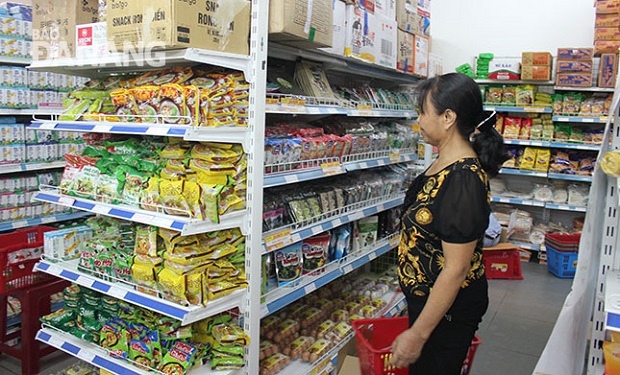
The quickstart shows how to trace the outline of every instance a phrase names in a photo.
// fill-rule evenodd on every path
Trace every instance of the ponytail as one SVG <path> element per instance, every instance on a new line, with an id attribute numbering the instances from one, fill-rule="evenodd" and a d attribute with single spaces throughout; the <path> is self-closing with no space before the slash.
<path id="1" fill-rule="evenodd" d="M 486 112 L 484 110 L 480 116 L 482 119 L 476 127 L 478 131 L 471 134 L 470 138 L 473 148 L 479 159 L 482 167 L 490 178 L 495 177 L 499 172 L 503 163 L 510 158 L 505 149 L 503 138 L 495 128 L 496 119 L 496 115 L 495 111 L 491 112 Z"/>

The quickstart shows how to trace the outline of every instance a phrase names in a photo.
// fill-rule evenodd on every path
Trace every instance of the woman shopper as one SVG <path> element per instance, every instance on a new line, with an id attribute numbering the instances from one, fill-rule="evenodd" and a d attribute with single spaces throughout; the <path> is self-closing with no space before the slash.
<path id="1" fill-rule="evenodd" d="M 488 178 L 496 175 L 507 158 L 501 135 L 494 128 L 496 118 L 495 113 L 484 112 L 479 86 L 464 74 L 452 73 L 423 81 L 418 88 L 419 123 L 425 142 L 439 148 L 439 155 L 435 162 L 410 185 L 406 198 L 398 253 L 400 285 L 407 299 L 410 328 L 395 339 L 392 345 L 391 364 L 399 368 L 409 367 L 411 375 L 459 375 L 470 344 L 488 306 L 488 291 L 482 255 L 483 238 L 489 223 L 490 205 Z"/>

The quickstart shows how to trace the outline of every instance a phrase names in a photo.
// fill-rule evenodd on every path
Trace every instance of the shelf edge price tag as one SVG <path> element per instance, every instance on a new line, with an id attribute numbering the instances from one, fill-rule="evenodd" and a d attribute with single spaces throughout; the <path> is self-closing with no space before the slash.
<path id="1" fill-rule="evenodd" d="M 396 151 L 389 154 L 390 162 L 393 163 L 399 163 L 401 160 L 401 156 L 400 151 Z"/>
<path id="2" fill-rule="evenodd" d="M 272 234 L 265 237 L 265 243 L 268 251 L 273 251 L 287 246 L 292 244 L 291 231 L 289 228 L 288 230 L 284 230 L 277 233 Z"/>
<path id="3" fill-rule="evenodd" d="M 58 205 L 59 204 L 67 206 L 71 206 L 74 204 L 75 200 L 75 199 L 67 197 L 60 197 L 58 201 Z"/>
<path id="4" fill-rule="evenodd" d="M 358 104 L 356 108 L 358 112 L 356 115 L 361 116 L 372 116 L 374 115 L 372 106 L 370 105 L 366 105 Z"/>
<path id="5" fill-rule="evenodd" d="M 330 162 L 328 163 L 322 163 L 321 166 L 324 176 L 328 176 L 340 174 L 344 173 L 342 166 L 340 162 Z"/>

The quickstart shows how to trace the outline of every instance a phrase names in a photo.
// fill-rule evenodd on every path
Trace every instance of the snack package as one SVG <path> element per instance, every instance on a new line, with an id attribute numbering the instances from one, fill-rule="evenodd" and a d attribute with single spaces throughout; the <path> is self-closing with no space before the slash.
<path id="1" fill-rule="evenodd" d="M 303 274 L 308 274 L 317 275 L 321 273 L 327 261 L 329 250 L 330 235 L 326 233 L 303 240 L 302 244 L 303 264 Z"/>
<path id="2" fill-rule="evenodd" d="M 129 91 L 132 96 L 136 106 L 137 113 L 140 117 L 141 122 L 153 123 L 157 122 L 157 116 L 159 113 L 159 87 L 155 86 L 141 86 L 130 89 Z"/>
<path id="3" fill-rule="evenodd" d="M 516 106 L 530 106 L 534 105 L 536 88 L 530 85 L 526 85 L 524 86 L 517 86 L 516 91 Z"/>
<path id="4" fill-rule="evenodd" d="M 503 90 L 501 86 L 491 86 L 487 88 L 486 94 L 485 103 L 494 104 L 498 104 L 502 103 L 502 100 Z"/>
<path id="5" fill-rule="evenodd" d="M 605 366 L 605 374 L 620 374 L 620 343 L 617 343 L 605 341 L 603 343 L 603 350 Z"/>
<path id="6" fill-rule="evenodd" d="M 551 157 L 551 151 L 548 149 L 537 149 L 536 154 L 536 161 L 534 166 L 534 170 L 539 171 L 546 172 L 548 171 Z"/>
<path id="7" fill-rule="evenodd" d="M 115 107 L 116 120 L 123 122 L 131 122 L 136 121 L 135 116 L 138 112 L 134 98 L 130 91 L 125 89 L 119 89 L 111 92 L 110 94 L 113 103 Z"/>
<path id="8" fill-rule="evenodd" d="M 174 124 L 183 123 L 187 123 L 185 116 L 186 116 L 186 94 L 182 86 L 175 84 L 165 84 L 161 86 L 159 96 L 159 103 L 160 113 L 165 123 Z"/>
<path id="9" fill-rule="evenodd" d="M 520 169 L 525 170 L 533 170 L 536 162 L 536 158 L 537 152 L 535 148 L 530 147 L 526 147 L 520 164 Z"/>
<path id="10" fill-rule="evenodd" d="M 288 284 L 294 285 L 295 281 L 299 279 L 302 273 L 303 265 L 303 260 L 302 243 L 296 243 L 285 248 L 275 251 L 276 269 L 277 276 L 279 287 Z"/>
<path id="11" fill-rule="evenodd" d="M 504 119 L 503 128 L 503 134 L 504 138 L 511 139 L 518 139 L 519 137 L 521 127 L 522 119 L 520 118 L 506 116 Z"/>
<path id="12" fill-rule="evenodd" d="M 502 98 L 501 103 L 504 104 L 511 105 L 515 105 L 516 103 L 516 86 L 506 85 L 503 89 Z"/>

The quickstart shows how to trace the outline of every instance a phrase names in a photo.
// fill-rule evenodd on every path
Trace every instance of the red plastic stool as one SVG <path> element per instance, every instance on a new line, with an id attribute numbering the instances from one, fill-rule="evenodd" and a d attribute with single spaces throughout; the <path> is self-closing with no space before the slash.
<path id="1" fill-rule="evenodd" d="M 24 289 L 12 291 L 0 295 L 0 353 L 5 353 L 21 361 L 22 369 L 22 375 L 35 375 L 39 373 L 39 359 L 55 351 L 57 349 L 47 346 L 41 347 L 42 344 L 35 340 L 36 333 L 40 327 L 40 317 L 51 313 L 51 305 L 50 296 L 61 291 L 71 284 L 69 282 L 61 279 L 54 279 L 44 284 L 37 285 Z M 21 331 L 6 335 L 7 323 L 7 296 L 15 297 L 21 301 Z M 21 349 L 7 344 L 8 341 L 21 336 Z"/>

